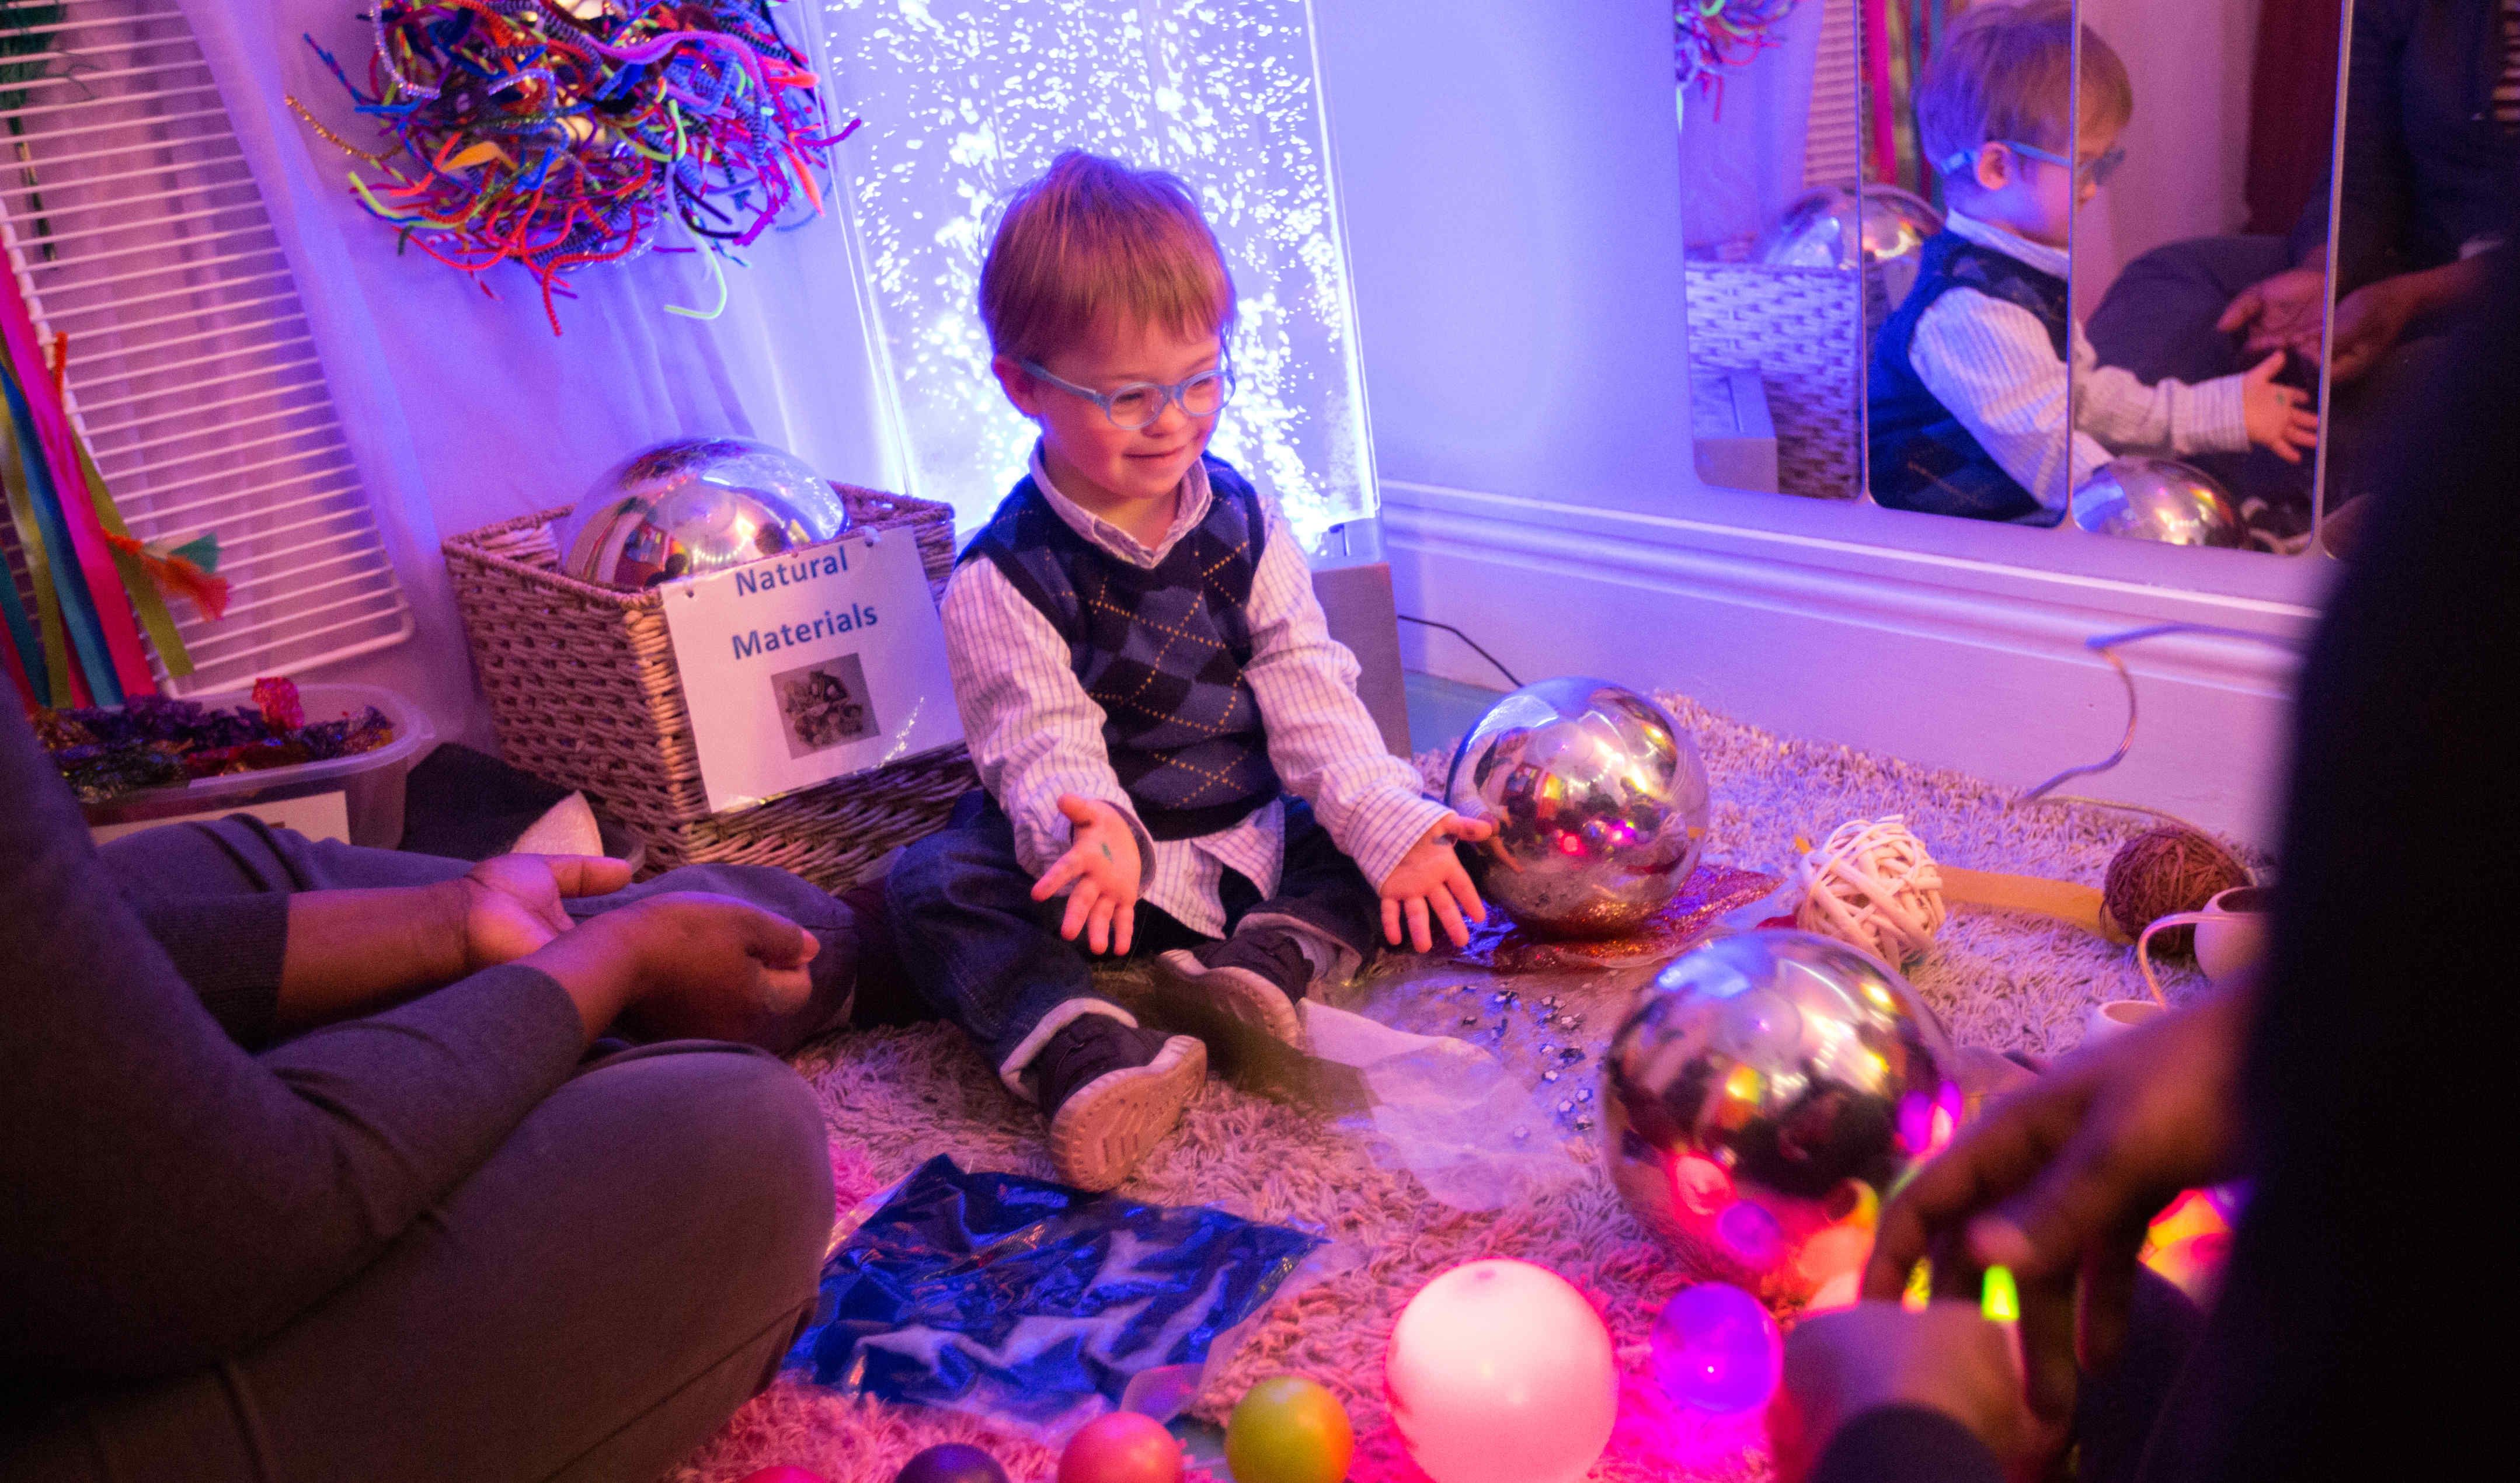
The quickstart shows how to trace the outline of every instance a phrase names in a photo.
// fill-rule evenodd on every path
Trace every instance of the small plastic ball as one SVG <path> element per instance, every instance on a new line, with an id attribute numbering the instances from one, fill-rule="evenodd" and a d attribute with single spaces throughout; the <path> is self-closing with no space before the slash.
<path id="1" fill-rule="evenodd" d="M 1776 1321 L 1758 1299 L 1730 1283 L 1710 1282 L 1687 1287 L 1673 1297 L 1657 1320 L 1649 1339 L 1654 1369 L 1664 1388 L 1673 1399 L 1710 1412 L 1732 1414 L 1765 1406 L 1780 1378 L 1782 1338 Z"/>
<path id="2" fill-rule="evenodd" d="M 1008 1474 L 990 1455 L 978 1448 L 965 1444 L 943 1444 L 923 1451 L 912 1458 L 896 1475 L 894 1483 L 1008 1483 Z"/>
<path id="3" fill-rule="evenodd" d="M 1229 1418 L 1225 1440 L 1226 1460 L 1237 1483 L 1342 1483 L 1355 1446 L 1351 1421 L 1335 1397 L 1324 1386 L 1299 1376 L 1282 1375 L 1256 1383 L 1237 1406 Z"/>
<path id="4" fill-rule="evenodd" d="M 1075 1433 L 1061 1456 L 1056 1483 L 1180 1483 L 1184 1472 L 1180 1444 L 1161 1424 L 1139 1413 L 1115 1412 L 1098 1418 Z"/>
<path id="5" fill-rule="evenodd" d="M 1608 1442 L 1617 1414 L 1618 1375 L 1608 1332 L 1590 1303 L 1568 1282 L 1543 1268 L 1508 1259 L 1467 1263 L 1436 1277 L 1411 1300 L 1395 1326 L 1385 1361 L 1392 1418 L 1410 1455 L 1434 1483 L 1572 1483 L 1584 1477 Z"/>
<path id="6" fill-rule="evenodd" d="M 824 1475 L 796 1466 L 780 1464 L 758 1470 L 742 1478 L 741 1483 L 831 1483 Z"/>

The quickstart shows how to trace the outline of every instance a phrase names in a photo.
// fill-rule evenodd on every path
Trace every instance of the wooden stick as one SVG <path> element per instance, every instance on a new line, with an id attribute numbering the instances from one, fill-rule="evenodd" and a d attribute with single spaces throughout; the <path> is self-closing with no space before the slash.
<path id="1" fill-rule="evenodd" d="M 2028 876 L 1976 871 L 1946 865 L 1938 865 L 1945 898 L 1951 904 L 2046 916 L 2077 925 L 2111 942 L 2123 944 L 2134 940 L 2104 911 L 2102 891 L 2095 887 Z"/>

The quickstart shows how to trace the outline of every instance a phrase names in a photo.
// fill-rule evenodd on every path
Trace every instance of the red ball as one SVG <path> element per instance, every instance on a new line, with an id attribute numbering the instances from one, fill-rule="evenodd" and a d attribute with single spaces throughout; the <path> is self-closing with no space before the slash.
<path id="1" fill-rule="evenodd" d="M 1103 1416 L 1078 1431 L 1066 1446 L 1058 1470 L 1057 1483 L 1180 1483 L 1184 1472 L 1180 1444 L 1161 1424 L 1143 1415 L 1121 1412 Z"/>
<path id="2" fill-rule="evenodd" d="M 831 1483 L 824 1475 L 793 1465 L 780 1464 L 758 1470 L 742 1478 L 740 1483 Z"/>

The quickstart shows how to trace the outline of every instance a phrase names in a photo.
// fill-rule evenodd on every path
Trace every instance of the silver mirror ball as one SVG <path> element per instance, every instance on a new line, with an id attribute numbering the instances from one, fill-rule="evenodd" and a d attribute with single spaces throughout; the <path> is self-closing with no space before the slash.
<path id="1" fill-rule="evenodd" d="M 634 453 L 602 475 L 554 533 L 564 573 L 588 581 L 636 590 L 775 557 L 790 549 L 835 538 L 850 524 L 847 509 L 831 483 L 793 455 L 766 444 L 734 436 L 674 439 Z"/>
<path id="2" fill-rule="evenodd" d="M 1476 850 L 1474 873 L 1479 889 L 1530 930 L 1559 937 L 1609 937 L 1636 927 L 1672 900 L 1702 853 L 1710 810 L 1709 781 L 1694 742 L 1663 707 L 1637 692 L 1597 679 L 1568 677 L 1529 685 L 1498 701 L 1459 744 L 1446 787 L 1447 804 L 1462 816 L 1494 822 L 1499 833 Z"/>
<path id="3" fill-rule="evenodd" d="M 1642 994 L 1613 1040 L 1602 1070 L 1607 1163 L 1622 1196 L 1649 1227 L 1677 1241 L 1709 1245 L 1736 1265 L 1764 1273 L 1791 1254 L 1800 1237 L 1842 1218 L 1863 1199 L 1850 1181 L 1882 1194 L 1906 1168 L 1956 1126 L 1961 1109 L 1949 1035 L 1897 971 L 1858 949 L 1815 933 L 1765 928 L 1709 942 L 1674 960 Z"/>
<path id="4" fill-rule="evenodd" d="M 2228 493 L 2218 480 L 2191 466 L 2167 458 L 2125 455 L 2100 466 L 2070 497 L 2069 513 L 2076 526 L 2094 533 L 2149 540 L 2175 545 L 2236 548 L 2246 543 L 2246 531 Z"/>

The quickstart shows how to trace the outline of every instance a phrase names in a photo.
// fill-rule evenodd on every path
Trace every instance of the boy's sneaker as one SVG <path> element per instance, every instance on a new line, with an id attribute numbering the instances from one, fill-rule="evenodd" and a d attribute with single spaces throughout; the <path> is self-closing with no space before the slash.
<path id="1" fill-rule="evenodd" d="M 1097 1192 L 1117 1187 L 1150 1149 L 1174 1129 L 1185 1106 L 1206 1079 L 1206 1049 L 1198 1039 L 1137 1028 L 1103 1013 L 1085 1013 L 1063 1026 L 1042 1049 L 1033 1064 L 1040 1104 L 1050 1116 L 1048 1149 L 1061 1182 Z"/>
<path id="2" fill-rule="evenodd" d="M 1158 965 L 1199 991 L 1238 1023 L 1261 1030 L 1283 1045 L 1303 1050 L 1306 1038 L 1297 1006 L 1310 984 L 1314 969 L 1295 931 L 1282 926 L 1264 925 L 1238 931 L 1226 939 L 1162 954 Z"/>

